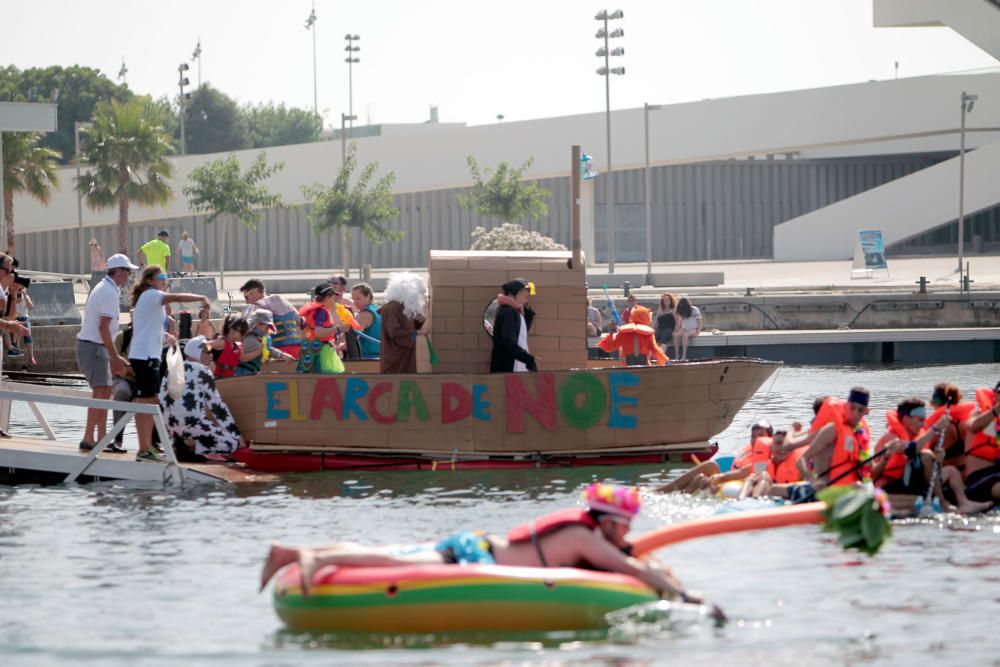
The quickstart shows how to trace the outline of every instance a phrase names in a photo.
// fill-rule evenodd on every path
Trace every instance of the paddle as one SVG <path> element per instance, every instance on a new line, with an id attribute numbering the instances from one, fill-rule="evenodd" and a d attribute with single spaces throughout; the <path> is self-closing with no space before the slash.
<path id="1" fill-rule="evenodd" d="M 613 300 L 610 296 L 607 285 L 602 283 L 602 288 L 606 297 L 608 305 L 610 309 L 612 314 L 612 318 L 614 319 L 616 326 L 621 326 L 621 318 L 616 308 Z"/>
<path id="2" fill-rule="evenodd" d="M 935 512 L 932 502 L 933 495 L 941 477 L 941 463 L 934 457 L 931 480 L 919 512 L 921 516 L 926 516 Z M 946 428 L 940 428 L 937 441 L 932 451 L 936 454 L 943 449 L 943 444 Z M 950 398 L 945 401 L 945 409 L 942 417 L 946 418 L 949 416 Z"/>
<path id="3" fill-rule="evenodd" d="M 426 334 L 424 337 L 429 353 L 429 357 L 431 365 L 436 365 L 440 362 L 433 347 L 430 337 Z"/>

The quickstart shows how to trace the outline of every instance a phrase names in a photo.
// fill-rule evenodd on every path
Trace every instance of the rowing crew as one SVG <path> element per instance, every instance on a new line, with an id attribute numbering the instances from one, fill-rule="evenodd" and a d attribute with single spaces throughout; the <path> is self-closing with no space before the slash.
<path id="1" fill-rule="evenodd" d="M 945 510 L 971 513 L 989 510 L 1000 498 L 1000 448 L 996 439 L 1000 424 L 1000 382 L 992 389 L 978 388 L 975 401 L 963 401 L 960 389 L 952 383 L 941 383 L 934 388 L 929 407 L 922 399 L 908 398 L 899 403 L 896 410 L 886 412 L 887 431 L 873 447 L 867 418 L 870 393 L 862 387 L 853 388 L 846 399 L 823 397 L 813 402 L 814 417 L 808 431 L 796 422 L 790 431 L 775 431 L 765 420 L 752 425 L 750 442 L 733 462 L 733 470 L 723 473 L 715 462 L 703 462 L 658 490 L 662 492 L 711 490 L 739 498 L 765 496 L 786 498 L 796 503 L 815 499 L 815 493 L 827 487 L 872 483 L 889 494 L 893 508 L 899 513 L 919 511 L 924 501 L 932 499 Z"/>

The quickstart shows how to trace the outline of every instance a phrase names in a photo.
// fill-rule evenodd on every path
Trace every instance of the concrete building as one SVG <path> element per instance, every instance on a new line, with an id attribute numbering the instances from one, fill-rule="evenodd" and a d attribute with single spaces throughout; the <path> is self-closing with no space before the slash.
<path id="1" fill-rule="evenodd" d="M 959 114 L 962 92 L 979 94 L 974 112 L 967 116 L 965 226 L 967 251 L 1000 248 L 1000 74 L 998 69 L 902 79 L 669 105 L 650 113 L 649 142 L 652 168 L 653 261 L 767 257 L 783 260 L 850 258 L 858 229 L 881 229 L 890 251 L 953 251 L 957 237 Z M 605 115 L 597 113 L 472 127 L 429 123 L 411 127 L 356 128 L 359 163 L 378 161 L 381 173 L 394 172 L 399 217 L 391 226 L 406 232 L 403 241 L 372 247 L 356 234 L 350 252 L 354 265 L 425 266 L 429 249 L 465 249 L 474 226 L 495 224 L 461 208 L 455 198 L 471 186 L 465 158 L 472 154 L 483 167 L 535 158 L 528 176 L 552 191 L 548 219 L 526 225 L 568 244 L 570 218 L 568 171 L 570 145 L 579 143 L 601 165 Z M 339 234 L 313 234 L 300 187 L 318 181 L 329 183 L 342 162 L 339 140 L 268 149 L 269 158 L 287 164 L 269 183 L 292 207 L 266 211 L 265 221 L 254 230 L 230 224 L 227 242 L 227 269 L 329 269 L 340 262 Z M 19 255 L 30 256 L 34 268 L 56 271 L 77 271 L 80 244 L 95 236 L 111 250 L 117 211 L 84 212 L 84 239 L 76 230 L 77 209 L 71 173 L 64 173 L 63 188 L 48 208 L 22 197 L 16 201 Z M 616 261 L 640 261 L 645 258 L 643 108 L 613 111 Z M 1000 60 L 1000 3 L 991 0 L 874 0 L 876 26 L 947 25 Z M 131 251 L 166 227 L 176 239 L 182 229 L 191 232 L 202 248 L 201 269 L 214 269 L 218 230 L 191 213 L 181 192 L 191 170 L 219 155 L 175 157 L 177 198 L 164 208 L 131 207 Z M 584 192 L 584 247 L 592 262 L 605 262 L 604 189 L 591 184 Z M 254 150 L 237 154 L 245 165 L 255 158 Z"/>

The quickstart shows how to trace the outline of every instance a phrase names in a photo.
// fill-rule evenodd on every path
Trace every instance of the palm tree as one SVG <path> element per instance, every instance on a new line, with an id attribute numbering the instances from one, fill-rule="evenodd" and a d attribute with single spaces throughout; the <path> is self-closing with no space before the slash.
<path id="1" fill-rule="evenodd" d="M 46 206 L 50 201 L 53 188 L 58 188 L 59 182 L 57 162 L 61 157 L 60 152 L 38 145 L 43 135 L 33 132 L 3 133 L 2 144 L 4 215 L 7 233 L 7 253 L 11 255 L 15 254 L 13 198 L 15 193 L 26 193 Z"/>
<path id="2" fill-rule="evenodd" d="M 161 113 L 149 97 L 138 97 L 126 102 L 112 100 L 99 103 L 95 108 L 92 127 L 86 130 L 88 141 L 82 146 L 78 159 L 92 167 L 78 178 L 76 187 L 92 210 L 108 209 L 117 205 L 119 210 L 118 233 L 118 252 L 128 253 L 128 218 L 130 202 L 148 206 L 156 204 L 163 205 L 173 198 L 173 191 L 168 182 L 173 172 L 173 165 L 164 157 L 171 149 L 171 139 L 164 129 Z"/>

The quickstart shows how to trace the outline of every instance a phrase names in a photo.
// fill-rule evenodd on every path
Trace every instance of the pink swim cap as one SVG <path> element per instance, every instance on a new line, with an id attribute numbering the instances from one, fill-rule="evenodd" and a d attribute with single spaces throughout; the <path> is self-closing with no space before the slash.
<path id="1" fill-rule="evenodd" d="M 588 509 L 596 511 L 614 514 L 630 518 L 635 516 L 640 512 L 641 506 L 637 487 L 628 487 L 602 483 L 593 483 L 584 490 L 584 499 Z"/>

